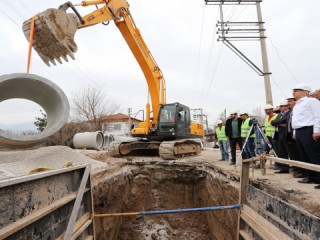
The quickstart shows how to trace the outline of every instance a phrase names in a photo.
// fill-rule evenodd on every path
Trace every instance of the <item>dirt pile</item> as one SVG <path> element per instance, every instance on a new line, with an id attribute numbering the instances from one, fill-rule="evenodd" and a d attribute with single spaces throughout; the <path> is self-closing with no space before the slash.
<path id="1" fill-rule="evenodd" d="M 27 175 L 30 170 L 37 168 L 43 168 L 61 169 L 66 162 L 71 162 L 73 166 L 88 164 L 90 164 L 92 172 L 96 172 L 107 168 L 107 164 L 92 159 L 70 148 L 63 146 L 54 146 L 50 147 L 45 147 L 34 150 L 8 151 L 10 152 L 0 151 L 0 171 L 0 179 L 20 176 Z"/>

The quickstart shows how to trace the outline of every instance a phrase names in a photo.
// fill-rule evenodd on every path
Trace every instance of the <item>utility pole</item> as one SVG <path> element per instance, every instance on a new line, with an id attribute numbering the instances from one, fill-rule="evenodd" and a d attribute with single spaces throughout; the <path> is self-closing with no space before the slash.
<path id="1" fill-rule="evenodd" d="M 206 127 L 205 134 L 208 133 L 209 133 L 208 119 L 208 117 L 205 113 L 203 116 L 205 117 L 205 123 Z"/>
<path id="2" fill-rule="evenodd" d="M 261 4 L 262 0 L 205 0 L 205 5 L 219 5 L 220 15 L 220 20 L 217 24 L 218 29 L 217 33 L 221 34 L 218 37 L 218 41 L 221 41 L 259 75 L 264 77 L 264 83 L 266 99 L 266 103 L 273 105 L 271 86 L 270 79 L 271 72 L 269 70 L 268 59 L 266 45 L 266 38 L 264 24 L 262 17 L 261 10 Z M 257 21 L 248 21 L 244 22 L 236 21 L 224 21 L 223 6 L 226 5 L 243 5 L 252 6 L 256 5 L 257 15 Z M 263 66 L 262 70 L 242 52 L 236 47 L 233 41 L 246 41 L 244 40 L 250 41 L 255 40 L 259 40 L 260 42 L 262 65 Z"/>
<path id="3" fill-rule="evenodd" d="M 259 27 L 260 41 L 262 59 L 263 67 L 263 72 L 267 74 L 264 74 L 265 93 L 266 97 L 266 104 L 274 105 L 273 104 L 272 94 L 271 87 L 269 69 L 268 58 L 266 46 L 266 38 L 264 28 L 264 23 L 262 19 L 261 7 L 260 2 L 257 2 L 256 4 Z"/>
<path id="4" fill-rule="evenodd" d="M 128 123 L 129 127 L 128 128 L 129 132 L 129 136 L 131 136 L 131 118 L 132 108 L 128 108 L 128 117 L 129 115 Z"/>
<path id="5" fill-rule="evenodd" d="M 196 109 L 190 109 L 191 112 L 191 110 L 196 111 L 200 111 L 200 114 L 193 114 L 194 119 L 195 118 L 199 118 L 198 117 L 200 118 L 200 123 L 204 126 L 205 123 L 206 128 L 205 133 L 209 132 L 208 131 L 208 122 L 207 115 L 205 114 L 203 114 L 203 110 L 202 108 L 198 108 Z M 204 123 L 204 117 L 206 118 L 206 122 Z"/>
<path id="6" fill-rule="evenodd" d="M 202 125 L 204 126 L 203 121 L 203 110 L 204 109 L 200 108 L 200 113 L 201 111 L 200 116 L 200 120 Z"/>

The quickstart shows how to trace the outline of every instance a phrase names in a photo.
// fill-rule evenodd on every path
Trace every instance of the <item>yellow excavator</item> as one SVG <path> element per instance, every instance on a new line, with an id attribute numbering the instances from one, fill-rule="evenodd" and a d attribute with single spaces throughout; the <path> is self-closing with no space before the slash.
<path id="1" fill-rule="evenodd" d="M 92 26 L 100 23 L 107 24 L 110 20 L 114 22 L 122 34 L 143 72 L 147 82 L 151 99 L 152 110 L 149 103 L 146 104 L 146 120 L 140 123 L 138 127 L 132 129 L 132 135 L 137 140 L 124 142 L 114 143 L 111 150 L 111 155 L 116 156 L 123 156 L 145 152 L 157 152 L 161 158 L 170 160 L 183 156 L 191 155 L 200 153 L 202 149 L 202 141 L 204 134 L 204 129 L 203 125 L 192 121 L 189 107 L 179 103 L 166 104 L 166 92 L 165 81 L 162 73 L 145 43 L 138 28 L 137 28 L 130 12 L 128 2 L 124 0 L 98 0 L 94 1 L 84 1 L 80 4 L 74 6 L 70 1 L 62 5 L 57 9 L 50 8 L 23 23 L 23 31 L 28 41 L 32 23 L 34 23 L 33 40 L 32 45 L 43 61 L 49 66 L 52 64 L 56 65 L 56 61 L 62 64 L 62 59 L 68 62 L 68 57 L 75 59 L 74 54 L 77 50 L 77 46 L 74 40 L 75 32 L 79 29 Z M 94 5 L 98 9 L 84 16 L 81 16 L 75 6 L 89 6 Z M 73 13 L 66 13 L 70 8 Z"/>

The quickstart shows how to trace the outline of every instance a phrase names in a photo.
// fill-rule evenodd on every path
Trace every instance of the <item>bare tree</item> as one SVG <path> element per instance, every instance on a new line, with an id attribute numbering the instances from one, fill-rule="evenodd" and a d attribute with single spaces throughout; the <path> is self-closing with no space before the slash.
<path id="1" fill-rule="evenodd" d="M 225 110 L 219 114 L 219 118 L 218 119 L 222 120 L 225 125 L 227 119 L 226 118 L 226 110 Z"/>
<path id="2" fill-rule="evenodd" d="M 103 92 L 103 87 L 97 83 L 93 85 L 89 85 L 84 87 L 79 91 L 73 93 L 72 100 L 72 105 L 73 103 L 72 110 L 74 115 L 77 121 L 86 122 L 90 123 L 92 126 L 94 131 L 104 130 L 103 126 L 109 115 L 113 114 L 119 109 L 119 105 L 114 103 L 107 99 L 105 94 Z"/>
<path id="3" fill-rule="evenodd" d="M 252 113 L 252 117 L 256 119 L 257 120 L 259 125 L 262 126 L 264 125 L 264 121 L 265 115 L 260 106 L 256 106 L 258 107 L 254 107 L 252 111 L 253 115 Z"/>
<path id="4" fill-rule="evenodd" d="M 62 145 L 70 147 L 73 147 L 73 138 L 76 133 L 80 132 L 93 131 L 92 126 L 92 125 L 86 122 L 76 123 L 78 122 L 68 122 L 56 133 L 48 138 L 44 143 L 45 146 L 51 146 Z"/>

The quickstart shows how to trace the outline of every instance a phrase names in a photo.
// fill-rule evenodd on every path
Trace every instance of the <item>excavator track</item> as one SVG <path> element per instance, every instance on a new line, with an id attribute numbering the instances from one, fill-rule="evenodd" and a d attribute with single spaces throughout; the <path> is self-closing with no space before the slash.
<path id="1" fill-rule="evenodd" d="M 162 142 L 150 141 L 141 141 L 139 140 L 127 142 L 114 142 L 110 145 L 109 152 L 112 157 L 121 157 L 133 155 L 144 155 L 152 150 L 158 150 L 160 157 L 165 160 L 174 160 L 182 157 L 194 155 L 201 153 L 202 148 L 201 141 L 193 139 L 183 139 L 185 140 L 167 141 Z"/>
<path id="2" fill-rule="evenodd" d="M 201 142 L 197 140 L 191 139 L 183 139 L 185 140 L 168 141 L 162 142 L 159 148 L 159 154 L 162 159 L 167 160 L 174 160 L 182 157 L 189 156 L 197 154 L 200 154 L 202 149 Z"/>
<path id="3" fill-rule="evenodd" d="M 152 151 L 156 153 L 157 153 L 161 142 L 152 141 L 138 140 L 133 140 L 135 141 L 121 142 L 114 142 L 110 145 L 109 150 L 110 155 L 113 157 L 121 157 L 133 155 L 149 155 Z"/>
<path id="4" fill-rule="evenodd" d="M 112 157 L 116 157 L 120 158 L 121 156 L 120 152 L 119 151 L 119 147 L 120 149 L 121 142 L 112 142 L 109 147 L 108 151 L 109 153 Z"/>

